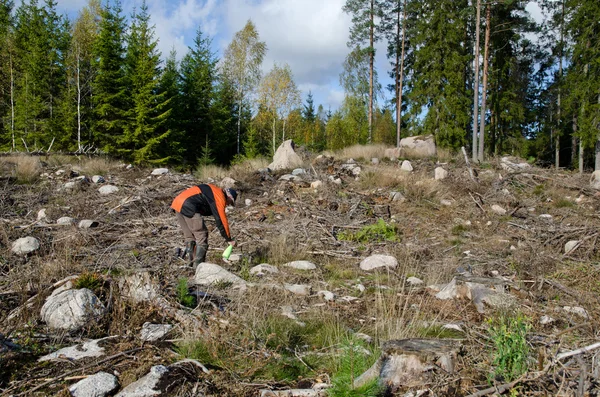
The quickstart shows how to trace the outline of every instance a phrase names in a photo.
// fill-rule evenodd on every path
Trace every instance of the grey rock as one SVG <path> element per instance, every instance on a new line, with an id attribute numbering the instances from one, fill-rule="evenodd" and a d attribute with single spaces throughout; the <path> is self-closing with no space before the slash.
<path id="1" fill-rule="evenodd" d="M 224 177 L 219 184 L 220 187 L 225 189 L 228 188 L 234 188 L 237 182 L 233 178 L 229 177 Z"/>
<path id="2" fill-rule="evenodd" d="M 373 158 L 372 157 L 371 162 L 373 165 L 378 165 L 380 163 L 379 158 Z"/>
<path id="3" fill-rule="evenodd" d="M 105 182 L 105 178 L 103 176 L 99 175 L 95 175 L 93 176 L 92 177 L 92 182 L 98 184 L 103 183 Z"/>
<path id="4" fill-rule="evenodd" d="M 280 270 L 276 267 L 265 263 L 252 267 L 250 270 L 250 274 L 253 274 L 258 276 L 262 276 L 266 273 L 278 273 L 279 271 Z"/>
<path id="5" fill-rule="evenodd" d="M 122 296 L 132 299 L 135 302 L 144 302 L 156 300 L 160 295 L 160 294 L 151 278 L 150 274 L 147 272 L 140 272 L 125 277 L 119 280 L 119 286 Z"/>
<path id="6" fill-rule="evenodd" d="M 596 190 L 600 190 L 600 170 L 597 170 L 593 172 L 590 178 L 590 186 L 591 188 Z"/>
<path id="7" fill-rule="evenodd" d="M 391 193 L 390 191 L 390 200 L 398 202 L 402 202 L 406 201 L 406 199 L 404 195 L 400 192 L 396 191 L 392 191 Z"/>
<path id="8" fill-rule="evenodd" d="M 502 168 L 507 171 L 521 171 L 532 168 L 531 167 L 531 165 L 525 162 L 520 162 L 518 158 L 512 157 L 502 157 L 500 161 L 501 165 Z"/>
<path id="9" fill-rule="evenodd" d="M 493 204 L 491 208 L 493 212 L 499 215 L 504 215 L 508 212 L 505 209 L 500 206 L 496 204 Z"/>
<path id="10" fill-rule="evenodd" d="M 409 285 L 414 286 L 418 286 L 423 284 L 424 282 L 420 279 L 416 277 L 412 276 L 408 278 L 407 277 L 406 281 Z"/>
<path id="11" fill-rule="evenodd" d="M 245 199 L 245 204 L 247 207 L 251 206 L 253 202 L 252 201 L 251 199 Z"/>
<path id="12" fill-rule="evenodd" d="M 88 377 L 70 386 L 69 391 L 73 397 L 105 397 L 111 395 L 114 391 L 118 389 L 119 385 L 117 378 L 113 375 L 105 372 L 99 372 L 94 375 Z"/>
<path id="13" fill-rule="evenodd" d="M 553 220 L 553 216 L 549 214 L 541 214 L 540 216 L 539 214 L 539 219 L 546 221 L 552 222 L 551 221 Z"/>
<path id="14" fill-rule="evenodd" d="M 235 285 L 245 287 L 247 283 L 241 278 L 218 265 L 204 262 L 206 263 L 201 263 L 197 266 L 194 280 L 195 284 L 202 285 L 209 285 L 221 282 L 230 282 Z"/>
<path id="15" fill-rule="evenodd" d="M 105 308 L 103 304 L 91 290 L 83 288 L 75 290 L 67 290 L 53 296 L 48 297 L 41 310 L 41 317 L 51 329 L 60 329 L 70 331 L 75 331 L 87 324 L 90 320 L 99 318 L 105 313 Z"/>
<path id="16" fill-rule="evenodd" d="M 400 168 L 402 171 L 411 172 L 413 171 L 413 168 L 411 162 L 407 160 L 404 160 L 402 163 Z"/>
<path id="17" fill-rule="evenodd" d="M 446 179 L 448 175 L 448 171 L 441 167 L 436 167 L 434 173 L 434 179 L 437 180 L 441 180 Z"/>
<path id="18" fill-rule="evenodd" d="M 169 170 L 166 168 L 155 168 L 151 173 L 151 175 L 156 175 L 154 176 L 160 175 L 164 175 L 169 173 Z"/>
<path id="19" fill-rule="evenodd" d="M 168 368 L 162 365 L 156 365 L 158 366 L 153 366 L 148 374 L 136 381 L 126 387 L 115 396 L 118 397 L 148 397 L 161 395 L 163 394 L 161 390 L 159 390 L 158 386 L 162 378 L 169 372 Z"/>
<path id="20" fill-rule="evenodd" d="M 311 289 L 312 288 L 308 285 L 300 284 L 290 284 L 286 283 L 285 285 L 284 283 L 284 289 L 291 292 L 296 295 L 302 296 L 306 296 L 310 295 Z"/>
<path id="21" fill-rule="evenodd" d="M 395 268 L 398 266 L 398 262 L 396 258 L 392 256 L 386 255 L 375 254 L 368 257 L 362 260 L 359 267 L 363 270 L 368 271 L 386 267 L 389 268 Z"/>
<path id="22" fill-rule="evenodd" d="M 290 174 L 284 174 L 278 179 L 284 181 L 298 182 L 302 182 L 302 178 L 298 176 Z"/>
<path id="23" fill-rule="evenodd" d="M 292 175 L 297 176 L 306 175 L 306 170 L 302 168 L 297 168 L 292 171 Z"/>
<path id="24" fill-rule="evenodd" d="M 329 180 L 333 183 L 337 185 L 341 185 L 342 184 L 342 180 L 339 178 L 335 178 L 334 176 L 330 175 L 329 178 Z"/>
<path id="25" fill-rule="evenodd" d="M 551 317 L 546 315 L 542 315 L 540 318 L 540 324 L 542 325 L 546 325 L 554 323 L 556 321 L 555 319 Z"/>
<path id="26" fill-rule="evenodd" d="M 571 240 L 566 243 L 564 248 L 565 254 L 567 254 L 571 253 L 577 249 L 580 246 L 581 242 L 580 240 Z"/>
<path id="27" fill-rule="evenodd" d="M 168 324 L 154 324 L 147 322 L 143 324 L 140 334 L 140 339 L 143 341 L 152 342 L 157 341 L 161 339 L 169 333 L 172 329 L 174 325 Z"/>
<path id="28" fill-rule="evenodd" d="M 437 154 L 436 147 L 433 135 L 426 135 L 424 136 L 414 136 L 401 139 L 400 144 L 395 157 L 422 158 L 434 157 Z"/>
<path id="29" fill-rule="evenodd" d="M 441 199 L 440 202 L 441 205 L 446 206 L 452 206 L 452 201 L 445 199 Z"/>
<path id="30" fill-rule="evenodd" d="M 589 319 L 589 315 L 587 311 L 583 308 L 582 307 L 578 307 L 564 306 L 563 308 L 566 312 L 577 315 L 585 319 Z"/>
<path id="31" fill-rule="evenodd" d="M 46 221 L 47 219 L 46 209 L 40 209 L 38 212 L 37 217 L 37 221 Z"/>
<path id="32" fill-rule="evenodd" d="M 84 342 L 81 344 L 60 349 L 54 352 L 41 357 L 38 360 L 39 362 L 68 359 L 69 360 L 78 360 L 93 357 L 101 357 L 105 355 L 105 349 L 99 343 L 107 339 L 102 337 L 102 339 L 92 340 Z"/>
<path id="33" fill-rule="evenodd" d="M 311 262 L 303 260 L 298 260 L 300 261 L 294 261 L 286 263 L 282 266 L 293 268 L 299 270 L 314 270 L 317 268 L 316 265 Z"/>
<path id="34" fill-rule="evenodd" d="M 11 249 L 11 252 L 18 255 L 26 255 L 35 251 L 40 248 L 40 244 L 37 238 L 30 236 L 20 238 L 13 242 Z"/>
<path id="35" fill-rule="evenodd" d="M 119 189 L 117 186 L 111 185 L 104 185 L 98 189 L 98 192 L 102 195 L 109 195 L 115 193 L 119 191 Z"/>
<path id="36" fill-rule="evenodd" d="M 317 295 L 321 297 L 326 301 L 334 301 L 335 299 L 335 294 L 331 292 L 326 290 L 321 290 L 323 291 L 318 291 Z"/>
<path id="37" fill-rule="evenodd" d="M 75 219 L 70 217 L 61 217 L 56 221 L 57 225 L 71 225 L 75 224 Z"/>

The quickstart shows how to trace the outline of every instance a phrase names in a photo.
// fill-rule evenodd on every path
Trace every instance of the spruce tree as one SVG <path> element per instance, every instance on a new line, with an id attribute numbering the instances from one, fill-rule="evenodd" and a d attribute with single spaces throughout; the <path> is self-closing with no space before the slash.
<path id="1" fill-rule="evenodd" d="M 0 0 L 0 46 L 3 50 L 0 53 L 0 147 L 2 147 L 14 149 L 13 144 L 14 140 L 13 135 L 14 128 L 13 123 L 13 108 L 15 68 L 14 64 L 15 60 L 14 53 L 15 49 L 14 44 L 14 20 L 12 16 L 12 12 L 14 4 L 12 0 Z"/>
<path id="2" fill-rule="evenodd" d="M 169 157 L 160 157 L 161 146 L 165 144 L 171 132 L 160 128 L 168 121 L 172 110 L 169 106 L 169 100 L 164 93 L 159 92 L 160 60 L 160 54 L 156 48 L 158 43 L 154 36 L 154 27 L 150 25 L 150 18 L 145 0 L 141 5 L 140 12 L 134 14 L 127 43 L 126 66 L 125 80 L 129 87 L 128 94 L 129 98 L 123 135 L 117 140 L 119 147 L 119 154 L 138 163 L 151 162 L 157 164 L 163 164 L 169 162 Z"/>
<path id="3" fill-rule="evenodd" d="M 92 85 L 95 117 L 93 143 L 107 152 L 113 154 L 118 154 L 119 139 L 122 139 L 125 120 L 125 108 L 128 88 L 126 84 L 124 70 L 124 32 L 126 27 L 120 4 L 118 0 L 112 7 L 109 3 L 101 10 L 100 32 L 94 46 L 96 76 Z"/>

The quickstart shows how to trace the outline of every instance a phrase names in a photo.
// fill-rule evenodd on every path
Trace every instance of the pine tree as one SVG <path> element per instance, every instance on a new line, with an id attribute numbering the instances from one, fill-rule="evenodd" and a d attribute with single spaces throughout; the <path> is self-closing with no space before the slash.
<path id="1" fill-rule="evenodd" d="M 150 162 L 156 164 L 164 164 L 169 161 L 169 157 L 158 157 L 162 145 L 166 144 L 171 132 L 160 128 L 165 124 L 170 116 L 169 100 L 158 89 L 160 72 L 160 54 L 156 48 L 158 43 L 154 36 L 154 27 L 150 25 L 150 18 L 147 5 L 144 0 L 139 12 L 134 14 L 127 42 L 127 52 L 125 60 L 125 80 L 130 88 L 128 92 L 129 100 L 123 136 L 117 140 L 119 148 L 118 153 L 138 163 Z"/>
<path id="2" fill-rule="evenodd" d="M 125 120 L 125 108 L 128 88 L 126 84 L 124 69 L 124 32 L 126 27 L 124 18 L 121 14 L 121 3 L 117 1 L 113 6 L 107 5 L 101 10 L 100 32 L 94 46 L 94 53 L 96 76 L 92 85 L 95 120 L 93 143 L 107 152 L 113 154 L 118 154 L 118 141 L 122 139 Z"/>
<path id="3" fill-rule="evenodd" d="M 374 67 L 375 51 L 375 43 L 380 39 L 381 31 L 381 27 L 376 25 L 376 21 L 382 17 L 382 5 L 380 0 L 346 0 L 343 10 L 352 16 L 352 26 L 350 32 L 350 39 L 347 46 L 351 48 L 362 45 L 367 45 L 363 48 L 367 51 L 369 60 L 369 92 L 368 115 L 368 142 L 370 143 L 372 139 L 373 108 L 375 99 L 375 71 Z"/>
<path id="4" fill-rule="evenodd" d="M 6 147 L 15 150 L 14 125 L 14 87 L 15 69 L 14 20 L 12 14 L 14 4 L 12 0 L 0 0 L 0 46 L 3 50 L 0 53 L 0 147 Z"/>

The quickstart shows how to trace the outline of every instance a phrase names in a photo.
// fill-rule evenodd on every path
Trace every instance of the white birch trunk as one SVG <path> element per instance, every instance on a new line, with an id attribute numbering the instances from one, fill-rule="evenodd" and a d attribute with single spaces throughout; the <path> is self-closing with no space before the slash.
<path id="1" fill-rule="evenodd" d="M 478 131 L 478 123 L 479 119 L 478 115 L 479 105 L 479 62 L 480 32 L 480 20 L 481 0 L 477 0 L 476 13 L 476 41 L 474 51 L 474 71 L 475 73 L 473 87 L 474 85 L 474 109 L 472 139 L 472 158 L 473 162 L 476 162 L 478 158 L 478 139 L 477 135 Z"/>

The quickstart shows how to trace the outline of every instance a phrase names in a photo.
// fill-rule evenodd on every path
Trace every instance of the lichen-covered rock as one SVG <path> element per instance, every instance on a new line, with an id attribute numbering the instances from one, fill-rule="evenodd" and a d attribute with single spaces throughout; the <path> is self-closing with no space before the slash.
<path id="1" fill-rule="evenodd" d="M 360 264 L 360 269 L 367 271 L 373 270 L 384 267 L 391 268 L 395 268 L 398 266 L 398 262 L 396 258 L 392 256 L 376 254 L 377 255 L 372 255 L 362 260 Z"/>
<path id="2" fill-rule="evenodd" d="M 82 288 L 84 289 L 67 290 L 55 295 L 49 296 L 41 310 L 41 317 L 47 324 L 50 328 L 70 331 L 74 331 L 79 329 L 85 325 L 91 320 L 100 318 L 105 312 L 105 307 L 95 294 L 90 289 Z"/>
<path id="3" fill-rule="evenodd" d="M 119 386 L 118 380 L 114 375 L 104 372 L 99 372 L 94 375 L 88 377 L 70 386 L 69 391 L 73 397 L 103 397 L 111 395 Z"/>
<path id="4" fill-rule="evenodd" d="M 20 238 L 13 242 L 11 249 L 11 253 L 12 252 L 18 255 L 25 255 L 33 252 L 39 249 L 40 245 L 39 240 L 33 237 L 29 236 L 27 237 Z"/>

